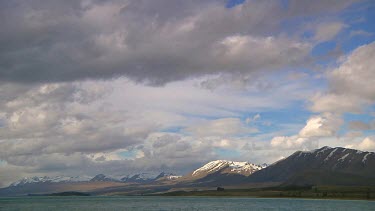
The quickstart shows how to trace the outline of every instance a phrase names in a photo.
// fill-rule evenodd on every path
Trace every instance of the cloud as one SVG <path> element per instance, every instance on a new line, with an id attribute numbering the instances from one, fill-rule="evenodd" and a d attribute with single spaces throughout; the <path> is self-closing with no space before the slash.
<path id="1" fill-rule="evenodd" d="M 362 112 L 363 108 L 363 106 L 367 104 L 367 100 L 363 99 L 358 96 L 352 95 L 349 96 L 346 94 L 326 93 L 324 94 L 319 93 L 312 97 L 311 102 L 312 100 L 312 104 L 310 107 L 311 110 L 315 112 L 333 112 L 342 113 L 347 112 L 358 113 Z"/>
<path id="2" fill-rule="evenodd" d="M 1 81 L 19 82 L 24 83 L 74 81 L 85 79 L 109 79 L 120 76 L 125 76 L 137 81 L 158 85 L 177 80 L 219 73 L 242 74 L 260 73 L 304 65 L 309 61 L 312 44 L 299 39 L 287 37 L 281 27 L 284 23 L 296 17 L 319 14 L 322 19 L 343 9 L 350 5 L 352 1 L 332 1 L 328 2 L 290 1 L 286 8 L 279 2 L 247 1 L 233 8 L 226 8 L 222 1 L 186 1 L 179 3 L 161 0 L 151 2 L 147 1 L 75 1 L 42 3 L 37 1 L 17 3 L 2 2 L 1 13 L 5 16 L 0 41 L 2 48 L 0 52 L 0 69 Z M 316 38 L 320 40 L 333 37 L 342 25 L 335 23 L 319 27 Z M 179 8 L 177 13 L 175 8 Z"/>
<path id="3" fill-rule="evenodd" d="M 375 63 L 374 59 L 375 53 L 375 42 L 358 47 L 351 54 L 344 58 L 342 63 L 335 69 L 329 72 L 327 76 L 329 81 L 329 89 L 327 93 L 318 95 L 312 99 L 312 103 L 311 110 L 315 112 L 336 112 L 340 113 L 345 112 L 350 112 L 355 113 L 362 112 L 365 107 L 374 103 L 375 99 L 375 89 L 373 85 L 375 82 L 375 77 L 374 73 Z"/>
<path id="4" fill-rule="evenodd" d="M 330 1 L 324 0 L 311 1 L 307 0 L 290 0 L 288 3 L 290 13 L 294 15 L 304 16 L 308 16 L 325 13 L 328 12 L 333 13 L 338 12 L 346 8 L 353 3 L 359 1 L 357 0 L 346 0 L 342 1 L 338 0 L 328 0 Z"/>
<path id="5" fill-rule="evenodd" d="M 29 167 L 25 166 L 21 167 L 15 166 L 10 165 L 1 163 L 0 166 L 0 171 L 2 172 L 0 175 L 0 187 L 5 187 L 9 185 L 10 183 L 14 182 L 15 178 L 21 178 L 26 176 L 28 175 L 24 172 L 29 170 Z"/>
<path id="6" fill-rule="evenodd" d="M 261 117 L 261 115 L 259 114 L 254 115 L 253 117 L 249 117 L 245 119 L 246 124 L 251 124 L 249 123 L 254 122 L 260 119 Z"/>
<path id="7" fill-rule="evenodd" d="M 309 140 L 309 139 L 297 136 L 277 136 L 272 139 L 270 143 L 271 147 L 280 149 L 297 150 L 307 150 L 316 148 L 318 146 L 316 140 Z"/>
<path id="8" fill-rule="evenodd" d="M 326 113 L 325 114 L 311 117 L 306 123 L 306 126 L 299 132 L 299 136 L 307 138 L 312 137 L 327 137 L 336 135 L 340 127 L 343 123 L 343 120 L 338 116 L 332 114 Z"/>
<path id="9" fill-rule="evenodd" d="M 374 137 L 367 137 L 365 138 L 360 142 L 356 144 L 347 145 L 346 147 L 358 149 L 364 151 L 375 151 L 375 141 Z"/>
<path id="10" fill-rule="evenodd" d="M 374 138 L 370 137 L 366 137 L 362 142 L 358 144 L 358 148 L 362 150 L 373 151 L 375 150 L 375 142 Z"/>
<path id="11" fill-rule="evenodd" d="M 305 126 L 301 129 L 297 135 L 289 136 L 276 136 L 270 140 L 270 146 L 273 148 L 277 148 L 287 150 L 310 150 L 319 147 L 319 140 L 322 138 L 332 137 L 337 135 L 341 125 L 344 123 L 341 117 L 334 114 L 328 113 L 324 113 L 324 114 L 313 116 L 308 119 Z"/>
<path id="12" fill-rule="evenodd" d="M 347 27 L 346 25 L 340 22 L 328 22 L 324 23 L 318 24 L 315 30 L 314 40 L 321 42 L 328 41 L 332 39 L 341 31 L 346 27 Z"/>
<path id="13" fill-rule="evenodd" d="M 375 122 L 367 123 L 360 121 L 350 121 L 348 124 L 348 128 L 351 130 L 356 130 L 360 131 L 367 130 L 373 130 L 375 127 L 375 123 L 373 123 Z"/>
<path id="14" fill-rule="evenodd" d="M 206 122 L 205 123 L 192 126 L 186 129 L 187 132 L 200 137 L 205 136 L 221 136 L 221 137 L 237 135 L 249 134 L 252 133 L 257 132 L 257 129 L 249 127 L 243 122 L 240 119 L 236 118 L 221 118 L 223 119 L 218 119 Z"/>
<path id="15" fill-rule="evenodd" d="M 298 95 L 310 85 L 296 81 L 286 84 L 266 78 L 261 80 L 274 84 L 265 95 L 259 95 L 257 88 L 234 90 L 227 86 L 212 90 L 203 89 L 199 84 L 207 78 L 202 78 L 170 83 L 161 87 L 151 87 L 133 82 L 126 78 L 119 78 L 115 80 L 103 81 L 66 82 L 42 84 L 0 84 L 0 97 L 0 159 L 7 162 L 7 166 L 28 167 L 28 171 L 18 175 L 44 174 L 48 175 L 59 174 L 79 174 L 92 175 L 102 170 L 109 173 L 115 173 L 167 169 L 175 170 L 179 172 L 197 167 L 207 161 L 220 158 L 227 159 L 239 156 L 251 160 L 252 156 L 246 154 L 242 149 L 250 137 L 255 135 L 258 130 L 241 118 L 243 113 L 249 111 L 261 111 L 265 109 L 288 107 L 289 103 L 302 98 Z M 173 133 L 163 134 L 159 139 L 151 137 L 162 131 L 176 131 Z M 257 151 L 253 159 L 261 160 L 261 153 Z M 252 120 L 259 120 L 260 115 L 253 115 Z M 120 170 L 115 168 L 115 165 L 124 165 Z M 222 155 L 222 151 L 231 153 Z M 271 155 L 268 159 L 273 161 Z"/>
<path id="16" fill-rule="evenodd" d="M 22 89 L 18 94 L 12 97 L 3 96 L 10 101 L 0 104 L 2 111 L 0 116 L 2 124 L 0 128 L 0 159 L 4 160 L 11 165 L 23 166 L 29 164 L 33 157 L 47 156 L 50 155 L 56 157 L 68 154 L 83 153 L 83 154 L 101 152 L 112 151 L 118 149 L 130 147 L 140 143 L 147 137 L 148 133 L 158 127 L 157 125 L 145 124 L 140 127 L 129 118 L 125 118 L 124 113 L 109 108 L 101 99 L 109 93 L 107 89 L 91 82 L 86 83 L 63 83 L 43 85 L 29 87 L 27 91 Z"/>
<path id="17" fill-rule="evenodd" d="M 221 149 L 225 150 L 228 149 L 235 150 L 239 148 L 241 144 L 234 139 L 224 139 L 221 137 L 201 137 L 186 135 L 176 133 L 157 132 L 150 134 L 146 141 L 140 149 L 143 153 L 144 157 L 134 160 L 138 168 L 146 167 L 149 168 L 167 168 L 186 173 L 206 162 L 212 160 L 221 156 L 217 150 Z"/>
<path id="18" fill-rule="evenodd" d="M 257 130 L 240 117 L 244 111 L 261 111 L 267 108 L 282 108 L 300 97 L 295 95 L 300 92 L 307 83 L 300 84 L 296 81 L 285 86 L 281 83 L 273 83 L 273 87 L 267 95 L 259 96 L 257 90 L 235 90 L 225 87 L 215 90 L 206 90 L 199 85 L 205 78 L 170 83 L 162 87 L 151 87 L 135 83 L 125 78 L 120 78 L 115 80 L 53 83 L 45 84 L 0 84 L 0 108 L 0 159 L 7 163 L 5 167 L 27 167 L 27 171 L 15 174 L 13 179 L 25 175 L 91 175 L 99 173 L 119 174 L 129 172 L 171 170 L 178 172 L 186 172 L 212 159 L 253 159 L 260 162 L 262 155 L 260 151 L 254 152 L 254 157 L 244 153 L 243 147 Z M 254 115 L 251 119 L 258 120 L 261 115 Z M 168 133 L 159 131 L 178 131 L 175 133 Z M 273 161 L 273 157 L 269 155 L 268 159 Z"/>
<path id="19" fill-rule="evenodd" d="M 363 36 L 368 37 L 373 35 L 373 33 L 362 30 L 352 30 L 350 33 L 350 37 L 361 36 Z"/>

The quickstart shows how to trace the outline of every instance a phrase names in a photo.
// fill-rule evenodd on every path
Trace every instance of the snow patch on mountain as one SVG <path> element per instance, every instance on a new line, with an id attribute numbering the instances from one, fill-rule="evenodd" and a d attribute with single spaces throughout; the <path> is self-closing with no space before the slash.
<path id="1" fill-rule="evenodd" d="M 36 183 L 45 183 L 49 182 L 50 183 L 69 182 L 81 182 L 88 181 L 92 178 L 91 177 L 85 176 L 77 176 L 73 177 L 65 176 L 60 176 L 50 177 L 46 176 L 40 177 L 35 176 L 33 177 L 26 177 L 11 184 L 10 183 L 10 187 L 13 187 L 27 184 Z"/>
<path id="2" fill-rule="evenodd" d="M 229 168 L 231 172 L 240 173 L 246 172 L 251 174 L 252 173 L 261 169 L 266 165 L 260 166 L 262 165 L 257 165 L 247 162 L 239 162 L 224 160 L 215 160 L 217 161 L 212 161 L 199 168 L 192 173 L 192 176 L 196 176 L 202 173 L 208 174 L 216 172 L 220 170 L 228 167 Z"/>
<path id="3" fill-rule="evenodd" d="M 122 182 L 140 182 L 151 181 L 157 178 L 160 173 L 148 172 L 146 173 L 130 174 L 123 177 L 121 179 Z"/>
<path id="4" fill-rule="evenodd" d="M 166 177 L 168 180 L 174 180 L 178 179 L 182 177 L 181 175 L 170 175 Z"/>
<path id="5" fill-rule="evenodd" d="M 153 179 L 156 180 L 175 180 L 182 177 L 182 176 L 174 174 L 175 173 L 167 173 L 163 172 L 161 173 L 155 178 Z"/>
<path id="6" fill-rule="evenodd" d="M 362 164 L 363 162 L 365 164 L 367 160 L 367 158 L 370 153 L 366 153 L 368 154 L 365 154 L 362 160 Z"/>
<path id="7" fill-rule="evenodd" d="M 320 154 L 322 154 L 326 151 L 332 149 L 331 147 L 326 146 L 324 147 L 319 150 L 318 151 L 316 155 L 317 158 Z"/>
<path id="8" fill-rule="evenodd" d="M 217 161 L 212 161 L 206 164 L 200 168 L 199 168 L 192 173 L 193 176 L 201 172 L 206 172 L 211 173 L 209 172 L 214 172 L 221 169 L 227 165 L 227 161 L 223 160 L 215 160 Z"/>
<path id="9" fill-rule="evenodd" d="M 334 150 L 330 152 L 330 153 L 324 160 L 324 161 L 328 161 L 334 154 L 338 149 L 339 148 L 335 148 Z"/>
<path id="10" fill-rule="evenodd" d="M 343 161 L 351 154 L 349 153 L 346 154 L 337 160 L 339 161 Z"/>

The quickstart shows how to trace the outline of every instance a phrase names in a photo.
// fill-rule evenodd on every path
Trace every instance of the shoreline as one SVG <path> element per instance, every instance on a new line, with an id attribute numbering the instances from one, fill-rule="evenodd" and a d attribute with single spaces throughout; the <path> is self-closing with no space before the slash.
<path id="1" fill-rule="evenodd" d="M 372 188 L 364 188 L 361 190 L 355 189 L 359 187 L 323 187 L 315 188 L 310 189 L 295 189 L 281 190 L 276 188 L 274 189 L 244 189 L 240 190 L 236 189 L 227 189 L 218 191 L 216 190 L 190 191 L 178 191 L 162 193 L 154 194 L 150 194 L 150 196 L 164 196 L 181 197 L 185 196 L 194 197 L 233 197 L 266 198 L 279 198 L 302 199 L 324 199 L 347 200 L 362 200 L 375 201 L 375 190 Z"/>
<path id="2" fill-rule="evenodd" d="M 253 199 L 288 199 L 299 200 L 297 199 L 304 200 L 332 200 L 355 201 L 368 201 L 375 202 L 375 198 L 368 199 L 362 198 L 337 198 L 329 197 L 325 198 L 295 197 L 276 197 L 254 196 L 245 196 L 223 195 L 218 196 L 208 195 L 204 196 L 190 195 L 180 195 L 176 196 L 168 195 L 113 195 L 109 196 L 103 195 L 92 195 L 88 196 L 78 196 L 78 198 L 132 198 L 132 197 L 136 198 L 140 197 L 149 198 L 153 198 L 157 197 L 164 198 L 241 198 L 246 199 L 244 198 Z M 23 196 L 0 196 L 0 199 L 15 198 L 42 198 L 46 199 L 61 198 L 77 198 L 77 196 L 47 195 L 27 195 Z"/>

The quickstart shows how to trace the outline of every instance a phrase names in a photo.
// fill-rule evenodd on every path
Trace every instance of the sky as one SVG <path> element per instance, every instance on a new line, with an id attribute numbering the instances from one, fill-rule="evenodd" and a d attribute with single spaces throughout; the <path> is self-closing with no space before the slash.
<path id="1" fill-rule="evenodd" d="M 93 176 L 100 173 L 117 176 L 143 172 L 171 172 L 185 174 L 209 161 L 223 159 L 256 163 L 272 163 L 298 150 L 310 150 L 325 146 L 350 148 L 375 152 L 375 2 L 350 0 L 244 0 L 206 0 L 125 0 L 121 1 L 81 0 L 56 1 L 52 0 L 0 1 L 0 188 L 22 177 L 63 175 L 68 176 Z"/>

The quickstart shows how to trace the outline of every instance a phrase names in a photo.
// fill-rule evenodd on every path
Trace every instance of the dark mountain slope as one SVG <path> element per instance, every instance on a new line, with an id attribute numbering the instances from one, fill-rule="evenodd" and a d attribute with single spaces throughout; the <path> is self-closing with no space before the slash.
<path id="1" fill-rule="evenodd" d="M 338 148 L 324 147 L 316 150 L 306 152 L 302 151 L 298 151 L 288 157 L 273 164 L 266 168 L 256 172 L 248 177 L 247 181 L 256 183 L 261 182 L 279 182 L 285 185 L 375 185 L 375 153 L 371 152 L 366 152 L 338 147 Z"/>

